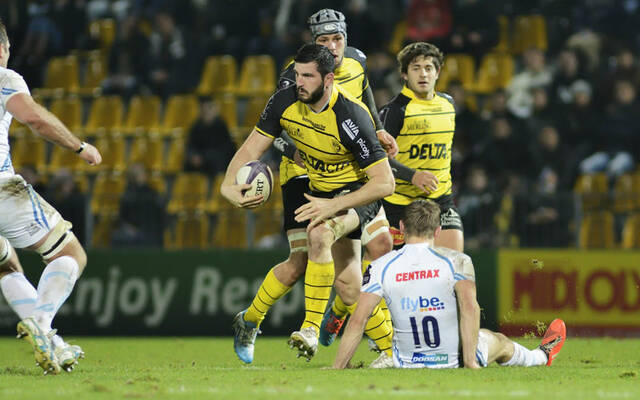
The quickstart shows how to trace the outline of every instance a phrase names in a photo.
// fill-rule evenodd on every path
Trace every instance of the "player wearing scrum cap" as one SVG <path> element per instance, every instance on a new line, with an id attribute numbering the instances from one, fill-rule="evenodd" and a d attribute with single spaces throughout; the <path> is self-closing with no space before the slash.
<path id="1" fill-rule="evenodd" d="M 284 296 L 304 273 L 307 265 L 307 221 L 296 221 L 294 211 L 308 201 L 303 197 L 309 186 L 309 179 L 305 166 L 295 164 L 295 147 L 285 133 L 283 137 L 276 138 L 274 144 L 283 154 L 280 170 L 284 213 L 284 227 L 290 243 L 290 257 L 270 270 L 258 291 L 249 308 L 239 313 L 234 322 L 235 339 L 234 347 L 239 358 L 243 361 L 249 363 L 253 360 L 254 343 L 259 327 L 267 312 L 277 300 Z M 311 16 L 308 21 L 314 42 L 328 48 L 335 60 L 335 83 L 365 104 L 374 120 L 377 137 L 391 158 L 397 154 L 397 146 L 394 139 L 384 129 L 377 112 L 371 89 L 368 83 L 366 65 L 366 56 L 360 50 L 346 45 L 347 35 L 345 18 L 341 12 L 329 9 L 322 9 Z M 362 262 L 365 269 L 370 261 L 381 256 L 391 250 L 392 242 L 383 210 L 363 230 L 362 243 L 365 247 L 365 256 Z M 333 332 L 323 329 L 320 336 L 320 343 L 327 345 L 332 342 L 347 314 L 347 308 L 338 296 L 337 302 L 341 310 L 323 321 L 323 328 L 329 327 Z M 375 340 L 379 350 L 390 352 L 391 327 L 388 312 L 385 316 L 388 322 L 383 326 L 372 325 L 367 333 Z M 278 91 L 297 84 L 293 61 L 282 74 L 278 84 Z M 383 304 L 382 313 L 387 309 Z"/>

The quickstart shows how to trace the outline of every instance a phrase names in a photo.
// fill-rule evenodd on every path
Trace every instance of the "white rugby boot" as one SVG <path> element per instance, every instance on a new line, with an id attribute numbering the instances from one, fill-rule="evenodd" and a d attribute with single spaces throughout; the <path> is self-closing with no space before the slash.
<path id="1" fill-rule="evenodd" d="M 33 317 L 29 317 L 24 319 L 17 324 L 17 338 L 23 338 L 29 342 L 32 346 L 34 351 L 34 355 L 36 362 L 44 371 L 45 375 L 49 373 L 54 374 L 60 373 L 61 369 L 54 351 L 51 341 L 47 335 L 45 335 Z"/>
<path id="2" fill-rule="evenodd" d="M 369 365 L 369 368 L 378 369 L 394 368 L 392 357 L 387 354 L 387 352 L 381 352 L 379 356 Z"/>
<path id="3" fill-rule="evenodd" d="M 298 357 L 304 356 L 309 361 L 311 360 L 317 351 L 318 347 L 318 332 L 312 327 L 307 327 L 292 333 L 288 342 L 289 346 L 298 350 Z"/>

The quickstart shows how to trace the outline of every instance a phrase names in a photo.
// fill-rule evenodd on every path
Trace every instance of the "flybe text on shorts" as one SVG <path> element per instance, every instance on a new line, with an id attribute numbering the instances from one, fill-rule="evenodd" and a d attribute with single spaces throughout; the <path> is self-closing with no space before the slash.
<path id="1" fill-rule="evenodd" d="M 435 270 L 428 269 L 430 270 L 425 270 L 406 272 L 396 274 L 396 281 L 399 282 L 425 279 L 438 278 L 439 276 L 439 269 L 433 269 Z"/>
<path id="2" fill-rule="evenodd" d="M 444 364 L 448 364 L 448 354 L 431 354 L 415 353 L 414 351 L 411 362 L 415 364 L 435 365 Z"/>

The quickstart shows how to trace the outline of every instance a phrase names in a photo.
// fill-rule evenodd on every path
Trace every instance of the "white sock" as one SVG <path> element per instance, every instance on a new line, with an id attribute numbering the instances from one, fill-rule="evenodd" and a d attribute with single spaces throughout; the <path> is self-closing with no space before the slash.
<path id="1" fill-rule="evenodd" d="M 37 292 L 33 285 L 29 282 L 23 273 L 17 272 L 13 272 L 0 278 L 0 288 L 8 304 L 19 317 L 20 319 L 24 319 L 33 315 L 34 308 L 37 300 Z"/>
<path id="2" fill-rule="evenodd" d="M 547 363 L 547 356 L 541 349 L 537 348 L 533 350 L 529 350 L 521 345 L 517 343 L 513 342 L 514 346 L 514 353 L 512 358 L 506 362 L 499 365 L 506 366 L 520 366 L 529 367 L 534 366 L 543 365 Z"/>
<path id="3" fill-rule="evenodd" d="M 75 259 L 69 256 L 62 256 L 49 263 L 43 272 L 37 290 L 38 296 L 33 315 L 41 328 L 48 333 L 51 329 L 51 324 L 58 310 L 71 293 L 78 276 L 79 266 Z"/>

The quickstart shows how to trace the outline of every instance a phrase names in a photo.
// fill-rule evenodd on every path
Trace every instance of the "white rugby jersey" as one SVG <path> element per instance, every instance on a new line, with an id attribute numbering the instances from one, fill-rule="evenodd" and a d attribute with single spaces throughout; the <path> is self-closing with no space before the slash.
<path id="1" fill-rule="evenodd" d="M 475 282 L 475 274 L 471 258 L 464 253 L 441 247 L 433 247 L 424 243 L 406 245 L 374 261 L 364 275 L 362 291 L 378 295 L 385 298 L 394 325 L 393 348 L 393 358 L 395 367 L 414 368 L 447 368 L 458 367 L 459 339 L 457 302 L 454 290 L 455 283 L 460 280 L 470 280 Z"/>
<path id="2" fill-rule="evenodd" d="M 18 93 L 23 93 L 30 94 L 28 87 L 22 76 L 14 71 L 6 68 L 0 67 L 0 178 L 14 175 L 14 170 L 11 162 L 9 140 L 9 128 L 12 120 L 12 116 L 6 109 L 6 102 L 14 95 Z"/>

